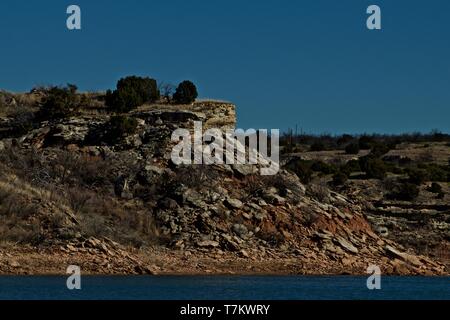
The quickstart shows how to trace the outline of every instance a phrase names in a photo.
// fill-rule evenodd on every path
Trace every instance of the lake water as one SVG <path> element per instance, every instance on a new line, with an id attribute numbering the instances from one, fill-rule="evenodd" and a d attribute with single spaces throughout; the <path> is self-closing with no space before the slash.
<path id="1" fill-rule="evenodd" d="M 101 276 L 81 276 L 81 290 L 67 290 L 65 277 L 34 276 L 22 277 L 0 276 L 0 300 L 20 299 L 31 300 L 41 299 L 45 300 L 78 299 L 89 300 L 93 299 L 110 300 L 124 299 L 151 300 L 290 300 L 340 300 L 344 300 L 427 299 L 450 300 L 450 277 L 381 277 L 381 290 L 368 290 L 366 284 L 366 277 L 343 276 L 209 276 L 202 277 L 186 276 L 125 276 L 121 277 Z"/>

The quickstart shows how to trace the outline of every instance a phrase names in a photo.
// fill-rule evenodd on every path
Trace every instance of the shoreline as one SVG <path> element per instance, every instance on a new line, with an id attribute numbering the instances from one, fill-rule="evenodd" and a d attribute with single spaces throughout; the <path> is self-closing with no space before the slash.
<path id="1" fill-rule="evenodd" d="M 415 267 L 397 259 L 393 260 L 384 259 L 376 261 L 357 258 L 350 264 L 344 264 L 340 261 L 327 260 L 307 260 L 300 255 L 296 255 L 279 252 L 271 252 L 270 255 L 254 257 L 244 257 L 238 253 L 223 252 L 219 254 L 213 251 L 179 251 L 162 248 L 141 250 L 133 249 L 121 249 L 108 253 L 96 251 L 68 251 L 60 247 L 54 248 L 13 247 L 8 249 L 0 248 L 0 276 L 68 276 L 67 269 L 68 265 L 75 265 L 80 267 L 82 275 L 93 276 L 130 276 L 137 275 L 194 277 L 198 276 L 347 276 L 358 276 L 367 277 L 374 273 L 367 273 L 367 266 L 378 263 L 383 276 L 450 276 L 443 268 L 433 270 Z"/>
<path id="2" fill-rule="evenodd" d="M 203 277 L 201 278 L 230 277 L 236 278 L 245 277 L 275 277 L 284 278 L 293 277 L 316 278 L 339 277 L 350 277 L 367 278 L 371 274 L 315 274 L 313 273 L 309 274 L 263 273 L 232 273 L 234 274 L 226 273 L 211 273 L 207 274 L 193 273 L 171 273 L 149 274 L 125 274 L 85 273 L 81 272 L 81 277 L 101 277 L 114 278 L 133 277 L 138 278 L 143 277 L 166 278 L 170 277 L 175 278 L 185 278 L 189 277 L 196 278 Z M 23 274 L 0 273 L 0 278 L 11 278 L 16 277 L 20 278 L 22 277 L 26 278 L 39 277 L 67 277 L 71 274 L 53 273 Z M 450 278 L 450 274 L 436 275 L 425 275 L 419 274 L 413 275 L 391 274 L 381 274 L 382 277 L 391 278 L 430 278 Z"/>

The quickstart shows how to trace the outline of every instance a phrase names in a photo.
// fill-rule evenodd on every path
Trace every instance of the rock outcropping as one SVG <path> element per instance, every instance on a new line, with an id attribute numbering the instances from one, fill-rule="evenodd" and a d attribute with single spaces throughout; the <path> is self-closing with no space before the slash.
<path id="1" fill-rule="evenodd" d="M 15 219 L 21 219 L 20 227 L 31 234 L 18 241 L 23 247 L 0 250 L 0 273 L 42 273 L 38 266 L 25 268 L 24 263 L 36 263 L 36 252 L 50 264 L 58 260 L 62 265 L 76 258 L 90 273 L 171 273 L 234 272 L 318 274 L 363 274 L 369 265 L 379 265 L 386 274 L 446 274 L 444 266 L 424 256 L 417 255 L 372 229 L 362 206 L 355 200 L 329 190 L 320 200 L 306 192 L 306 188 L 295 174 L 283 169 L 276 176 L 262 177 L 249 166 L 226 165 L 178 167 L 170 161 L 171 146 L 170 137 L 174 129 L 192 126 L 192 121 L 203 121 L 205 128 L 234 128 L 236 123 L 235 106 L 220 102 L 199 102 L 189 106 L 144 106 L 128 115 L 138 120 L 137 133 L 125 136 L 114 144 L 104 140 L 104 126 L 111 117 L 105 114 L 87 114 L 66 119 L 43 122 L 19 137 L 7 136 L 12 123 L 3 118 L 0 194 L 6 202 L 13 194 L 15 201 L 24 202 L 29 210 L 24 215 L 2 206 L 2 215 L 12 218 L 2 228 Z M 157 267 L 148 257 L 160 256 Z M 195 266 L 187 267 L 183 261 L 196 261 Z M 11 233 L 11 239 L 21 236 Z M 174 270 L 171 265 L 181 269 Z"/>

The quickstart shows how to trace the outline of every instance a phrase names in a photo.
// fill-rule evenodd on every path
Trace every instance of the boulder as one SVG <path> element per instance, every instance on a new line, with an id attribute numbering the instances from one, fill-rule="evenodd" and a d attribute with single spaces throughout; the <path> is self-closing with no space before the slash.
<path id="1" fill-rule="evenodd" d="M 183 203 L 186 204 L 190 204 L 195 206 L 199 208 L 206 209 L 207 207 L 206 203 L 203 200 L 203 196 L 198 192 L 192 189 L 187 189 L 183 194 Z"/>
<path id="2" fill-rule="evenodd" d="M 379 235 L 383 237 L 387 237 L 389 234 L 388 228 L 384 227 L 378 227 L 376 230 Z"/>
<path id="3" fill-rule="evenodd" d="M 198 247 L 207 248 L 215 248 L 219 247 L 219 242 L 210 240 L 205 240 L 203 241 L 198 241 L 197 244 Z"/>
<path id="4" fill-rule="evenodd" d="M 357 248 L 351 243 L 345 239 L 339 236 L 336 236 L 335 239 L 338 244 L 344 249 L 352 253 L 356 254 L 359 252 Z"/>
<path id="5" fill-rule="evenodd" d="M 229 198 L 230 199 L 226 199 L 224 203 L 225 203 L 225 205 L 231 209 L 239 209 L 243 207 L 243 203 L 241 201 L 237 199 Z"/>
<path id="6" fill-rule="evenodd" d="M 421 263 L 419 258 L 413 255 L 412 255 L 402 252 L 399 251 L 393 247 L 389 245 L 386 245 L 385 249 L 387 253 L 397 258 L 399 258 L 405 262 L 417 267 L 423 266 L 422 265 L 422 263 Z"/>
<path id="7" fill-rule="evenodd" d="M 50 139 L 51 139 L 53 143 L 58 143 L 63 145 L 72 144 L 78 144 L 82 143 L 85 139 L 90 130 L 90 124 L 83 119 L 72 119 L 67 122 L 56 125 L 52 130 Z"/>
<path id="8" fill-rule="evenodd" d="M 269 190 L 265 192 L 263 196 L 264 200 L 274 205 L 280 205 L 286 202 L 286 199 L 280 196 L 271 190 Z"/>
<path id="9" fill-rule="evenodd" d="M 239 237 L 244 238 L 247 236 L 248 232 L 248 230 L 246 226 L 241 224 L 234 224 L 232 228 L 233 230 Z"/>
<path id="10" fill-rule="evenodd" d="M 244 165 L 240 164 L 231 165 L 234 172 L 237 176 L 243 177 L 251 175 L 256 174 L 258 169 L 257 169 L 256 165 L 252 165 L 248 164 Z"/>
<path id="11" fill-rule="evenodd" d="M 254 213 L 253 216 L 256 220 L 261 221 L 263 220 L 267 217 L 267 213 L 263 211 L 258 211 Z"/>
<path id="12" fill-rule="evenodd" d="M 240 250 L 240 246 L 233 238 L 233 237 L 227 234 L 223 234 L 221 235 L 223 240 L 222 243 L 224 249 L 232 251 L 236 251 Z"/>
<path id="13" fill-rule="evenodd" d="M 139 182 L 144 185 L 152 185 L 157 182 L 157 181 L 162 174 L 163 174 L 165 170 L 164 169 L 154 165 L 147 164 L 144 167 L 139 173 L 137 177 L 138 177 Z"/>

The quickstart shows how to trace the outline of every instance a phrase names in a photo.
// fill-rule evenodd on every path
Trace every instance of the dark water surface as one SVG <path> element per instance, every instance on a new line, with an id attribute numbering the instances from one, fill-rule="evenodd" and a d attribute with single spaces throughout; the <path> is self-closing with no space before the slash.
<path id="1" fill-rule="evenodd" d="M 22 299 L 31 300 L 42 299 L 47 300 L 78 299 L 89 300 L 93 299 L 110 300 L 124 299 L 153 300 L 300 300 L 321 300 L 325 299 L 340 300 L 354 300 L 417 299 L 450 300 L 450 277 L 381 277 L 381 290 L 368 290 L 366 284 L 366 277 L 343 276 L 209 276 L 202 277 L 196 276 L 125 276 L 121 277 L 101 276 L 81 276 L 81 290 L 67 290 L 65 277 L 35 276 L 26 277 L 18 276 L 0 276 L 0 300 Z"/>

